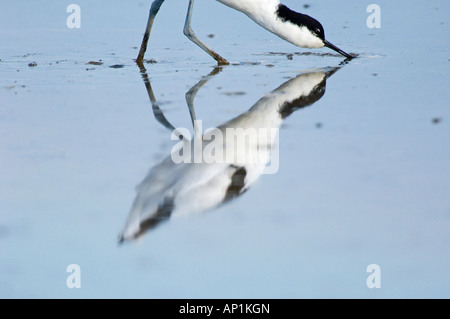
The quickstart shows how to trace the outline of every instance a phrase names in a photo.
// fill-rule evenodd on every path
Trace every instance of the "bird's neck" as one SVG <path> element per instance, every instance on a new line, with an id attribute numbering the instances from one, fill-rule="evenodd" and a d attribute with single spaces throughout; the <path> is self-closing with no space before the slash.
<path id="1" fill-rule="evenodd" d="M 251 17 L 266 10 L 270 13 L 270 11 L 275 12 L 280 2 L 279 0 L 244 0 L 246 1 L 240 0 L 216 0 L 238 11 L 245 13 Z"/>
<path id="2" fill-rule="evenodd" d="M 298 13 L 290 9 L 284 5 L 278 0 L 216 0 L 222 3 L 245 14 L 261 26 L 272 33 L 293 44 L 300 47 L 311 48 L 319 48 L 323 47 L 323 42 L 311 33 L 306 26 L 300 25 L 295 21 L 307 16 Z"/>

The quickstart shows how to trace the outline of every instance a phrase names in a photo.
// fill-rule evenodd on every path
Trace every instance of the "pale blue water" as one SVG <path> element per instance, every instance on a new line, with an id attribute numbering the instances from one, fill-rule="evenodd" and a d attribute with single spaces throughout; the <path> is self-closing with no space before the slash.
<path id="1" fill-rule="evenodd" d="M 147 234 L 139 242 L 118 246 L 117 240 L 135 196 L 135 187 L 153 166 L 168 155 L 174 143 L 169 132 L 156 121 L 138 67 L 134 64 L 151 1 L 113 3 L 105 1 L 77 1 L 81 9 L 81 29 L 69 29 L 66 25 L 68 3 L 48 0 L 44 3 L 0 1 L 0 297 L 7 298 L 401 298 L 450 298 L 450 198 L 450 125 L 450 92 L 449 1 L 377 1 L 381 9 L 381 29 L 369 29 L 366 24 L 368 3 L 356 1 L 320 1 L 303 10 L 303 2 L 290 0 L 284 3 L 321 20 L 329 40 L 346 51 L 361 54 L 328 79 L 326 93 L 318 102 L 289 116 L 280 132 L 280 169 L 276 175 L 263 175 L 244 195 L 208 213 L 179 222 L 167 223 Z M 300 55 L 295 52 L 312 52 L 297 48 L 266 32 L 244 16 L 214 1 L 196 0 L 193 27 L 199 37 L 236 65 L 226 66 L 200 90 L 195 100 L 196 114 L 206 128 L 216 126 L 249 109 L 260 97 L 306 70 L 340 65 L 341 57 L 320 54 Z M 184 94 L 215 67 L 215 62 L 181 34 L 188 1 L 168 0 L 157 17 L 146 56 L 158 62 L 145 65 L 155 94 L 165 115 L 175 127 L 191 127 Z M 66 266 L 77 263 L 81 270 L 81 288 L 68 289 Z M 381 287 L 369 289 L 366 284 L 370 263 L 381 267 Z M 100 67 L 85 63 L 102 60 Z M 316 53 L 331 53 L 323 48 Z M 123 68 L 109 68 L 120 63 Z"/>

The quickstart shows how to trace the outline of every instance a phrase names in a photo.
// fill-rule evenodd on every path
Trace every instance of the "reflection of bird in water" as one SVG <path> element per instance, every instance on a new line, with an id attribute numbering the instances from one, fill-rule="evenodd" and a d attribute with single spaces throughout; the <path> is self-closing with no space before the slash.
<path id="1" fill-rule="evenodd" d="M 286 82 L 269 94 L 263 97 L 247 111 L 210 131 L 223 134 L 223 143 L 216 143 L 216 151 L 220 150 L 222 154 L 234 154 L 225 161 L 210 162 L 205 160 L 195 163 L 190 160 L 176 164 L 174 157 L 180 154 L 178 149 L 153 168 L 137 188 L 137 194 L 120 238 L 120 242 L 137 238 L 161 222 L 170 218 L 185 216 L 211 209 L 245 192 L 249 187 L 264 171 L 271 159 L 270 152 L 277 137 L 278 129 L 286 117 L 300 108 L 311 105 L 321 98 L 325 92 L 326 79 L 334 73 L 338 68 L 306 72 Z M 187 100 L 194 126 L 194 136 L 187 144 L 185 137 L 179 144 L 184 146 L 188 144 L 194 152 L 203 152 L 211 140 L 211 136 L 205 137 L 208 133 L 202 134 L 197 131 L 193 103 L 193 99 L 197 91 L 209 78 L 205 78 L 190 90 L 187 95 Z M 239 129 L 245 132 L 251 131 L 257 133 L 257 138 L 249 141 L 247 135 L 236 135 L 237 143 L 228 143 L 226 138 L 229 129 Z M 156 117 L 166 127 L 173 128 L 160 111 L 155 101 L 149 82 L 146 82 Z M 201 147 L 194 148 L 194 143 L 200 143 Z"/>
<path id="2" fill-rule="evenodd" d="M 245 14 L 261 26 L 285 40 L 297 46 L 305 48 L 318 48 L 327 47 L 339 53 L 349 59 L 355 57 L 340 49 L 325 39 L 324 29 L 320 22 L 310 16 L 293 11 L 284 5 L 278 0 L 216 0 L 226 5 Z M 197 38 L 191 27 L 191 19 L 194 0 L 189 0 L 188 11 L 184 28 L 184 34 L 192 41 L 215 59 L 219 65 L 225 65 L 230 63 L 214 51 Z M 151 6 L 147 26 L 144 35 L 139 54 L 136 61 L 140 63 L 143 59 L 154 20 L 162 4 L 166 0 L 154 0 Z"/>

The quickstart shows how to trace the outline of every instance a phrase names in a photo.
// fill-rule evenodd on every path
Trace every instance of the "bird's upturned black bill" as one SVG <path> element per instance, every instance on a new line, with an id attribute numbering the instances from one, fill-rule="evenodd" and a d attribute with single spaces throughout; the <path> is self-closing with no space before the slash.
<path id="1" fill-rule="evenodd" d="M 340 49 L 331 43 L 326 40 L 324 40 L 324 45 L 329 48 L 339 53 L 349 59 L 351 59 L 355 57 L 351 55 Z"/>

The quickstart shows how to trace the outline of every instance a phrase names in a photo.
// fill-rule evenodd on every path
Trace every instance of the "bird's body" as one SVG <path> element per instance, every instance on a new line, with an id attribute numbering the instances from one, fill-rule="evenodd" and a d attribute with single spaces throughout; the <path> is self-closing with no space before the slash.
<path id="1" fill-rule="evenodd" d="M 283 39 L 297 46 L 305 48 L 320 48 L 324 46 L 323 41 L 311 32 L 306 25 L 300 25 L 295 22 L 294 21 L 296 14 L 298 23 L 302 23 L 301 19 L 302 17 L 305 22 L 308 16 L 297 13 L 284 6 L 277 0 L 246 0 L 242 1 L 236 0 L 216 0 L 222 3 L 245 14 L 255 22 L 267 30 L 277 35 Z M 289 17 L 292 17 L 291 22 Z"/>
<path id="2" fill-rule="evenodd" d="M 327 47 L 339 53 L 349 59 L 354 57 L 335 46 L 326 40 L 324 29 L 320 22 L 309 16 L 292 10 L 283 4 L 278 0 L 216 0 L 229 7 L 245 14 L 255 22 L 262 27 L 283 39 L 297 46 L 305 48 L 318 48 Z M 191 27 L 192 12 L 194 0 L 189 0 L 189 5 L 184 30 L 184 34 L 191 40 L 214 58 L 220 64 L 228 64 L 228 61 L 212 50 L 197 38 Z M 138 63 L 142 62 L 146 49 L 148 40 L 154 19 L 162 4 L 166 0 L 155 0 L 152 4 L 146 29 L 139 54 L 136 60 Z"/>
<path id="3" fill-rule="evenodd" d="M 190 141 L 179 142 L 164 160 L 152 168 L 137 188 L 137 194 L 131 209 L 124 229 L 120 236 L 120 242 L 136 239 L 165 220 L 182 217 L 210 210 L 244 193 L 264 172 L 270 160 L 274 161 L 273 147 L 278 137 L 278 130 L 286 118 L 296 110 L 311 105 L 321 98 L 325 92 L 326 79 L 335 72 L 337 68 L 326 70 L 321 69 L 304 73 L 288 81 L 262 98 L 247 111 L 224 123 L 212 131 L 199 132 L 192 137 Z M 210 161 L 211 152 L 204 152 L 212 143 L 211 135 L 215 135 L 214 142 L 220 134 L 224 139 L 216 141 L 214 154 L 220 153 L 224 155 Z M 180 162 L 177 158 L 181 147 L 185 153 L 188 148 L 193 154 L 189 154 L 188 160 Z M 236 143 L 228 143 L 227 135 L 238 130 L 244 134 L 235 136 Z M 248 138 L 250 132 L 255 132 L 257 136 Z M 194 162 L 196 155 L 200 161 Z M 185 142 L 192 146 L 186 148 Z M 200 147 L 195 147 L 195 143 L 199 143 Z"/>

